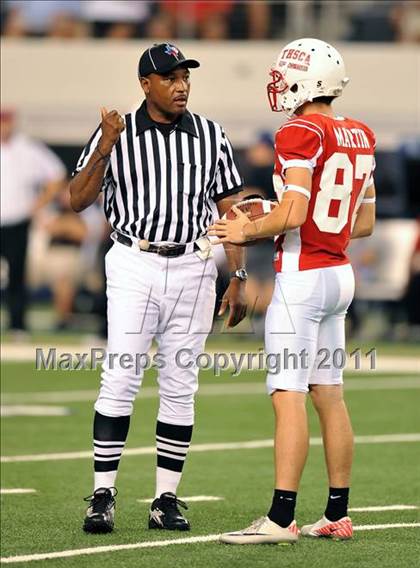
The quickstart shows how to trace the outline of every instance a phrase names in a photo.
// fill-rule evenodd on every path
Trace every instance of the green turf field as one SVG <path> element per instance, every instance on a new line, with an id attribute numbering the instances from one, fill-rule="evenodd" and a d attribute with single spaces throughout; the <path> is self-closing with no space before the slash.
<path id="1" fill-rule="evenodd" d="M 201 375 L 202 393 L 198 398 L 196 427 L 192 444 L 221 444 L 205 451 L 192 451 L 187 460 L 179 497 L 204 495 L 221 497 L 219 501 L 191 503 L 188 515 L 192 525 L 191 533 L 173 534 L 147 530 L 147 504 L 136 501 L 153 496 L 155 456 L 150 451 L 144 455 L 126 455 L 122 460 L 118 482 L 116 529 L 112 535 L 85 535 L 81 529 L 85 506 L 82 498 L 91 492 L 91 462 L 89 458 L 51 459 L 44 455 L 43 461 L 21 461 L 2 463 L 1 488 L 35 488 L 36 494 L 2 494 L 2 558 L 99 547 L 109 545 L 118 547 L 112 551 L 34 561 L 28 558 L 26 565 L 53 567 L 150 567 L 255 567 L 264 566 L 332 568 L 405 568 L 418 566 L 420 555 L 420 527 L 358 530 L 352 543 L 301 540 L 294 546 L 264 546 L 230 547 L 214 541 L 119 550 L 118 545 L 215 535 L 226 530 L 239 529 L 268 511 L 272 490 L 272 451 L 269 447 L 226 449 L 222 444 L 270 440 L 273 430 L 271 405 L 263 390 L 264 373 L 251 371 L 233 379 L 226 371 L 219 379 L 208 372 Z M 347 395 L 355 431 L 361 442 L 356 447 L 351 506 L 420 505 L 420 442 L 393 442 L 383 436 L 420 433 L 420 378 L 413 375 L 400 376 L 407 382 L 399 384 L 397 375 L 352 374 Z M 4 363 L 2 370 L 3 404 L 58 406 L 68 414 L 61 416 L 11 416 L 2 418 L 2 456 L 7 457 L 58 453 L 90 451 L 93 394 L 98 384 L 99 374 L 91 371 L 67 372 L 36 372 L 31 363 Z M 315 521 L 322 512 L 327 489 L 321 445 L 312 445 L 298 500 L 297 519 L 299 524 Z M 153 372 L 145 380 L 145 395 L 137 400 L 127 448 L 153 447 L 157 404 Z M 420 523 L 420 509 L 351 513 L 355 526 Z M 310 410 L 311 437 L 320 437 L 314 415 Z M 381 435 L 380 443 L 366 443 L 364 436 Z"/>

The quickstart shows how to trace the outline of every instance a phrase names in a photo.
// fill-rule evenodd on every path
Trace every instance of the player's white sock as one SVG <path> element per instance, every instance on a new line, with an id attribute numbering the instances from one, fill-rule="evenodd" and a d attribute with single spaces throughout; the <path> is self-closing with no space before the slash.
<path id="1" fill-rule="evenodd" d="M 168 424 L 158 421 L 156 428 L 157 463 L 156 474 L 156 488 L 155 497 L 160 497 L 161 493 L 170 492 L 176 495 L 179 482 L 181 479 L 183 466 L 186 458 L 190 443 L 192 434 L 193 426 L 177 425 Z"/>

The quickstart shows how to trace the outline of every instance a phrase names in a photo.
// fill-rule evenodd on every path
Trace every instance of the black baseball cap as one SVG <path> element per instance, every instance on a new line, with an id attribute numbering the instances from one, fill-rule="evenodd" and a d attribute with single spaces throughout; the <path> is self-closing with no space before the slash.
<path id="1" fill-rule="evenodd" d="M 177 47 L 172 44 L 166 43 L 155 44 L 150 48 L 143 52 L 140 58 L 138 68 L 138 73 L 139 77 L 144 77 L 152 73 L 161 74 L 165 74 L 180 66 L 188 68 L 196 68 L 200 66 L 200 64 L 197 60 L 191 59 L 187 59 Z"/>

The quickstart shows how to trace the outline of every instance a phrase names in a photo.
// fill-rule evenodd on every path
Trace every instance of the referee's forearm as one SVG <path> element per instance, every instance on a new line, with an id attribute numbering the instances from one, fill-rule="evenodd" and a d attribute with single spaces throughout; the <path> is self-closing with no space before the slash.
<path id="1" fill-rule="evenodd" d="M 234 272 L 240 268 L 245 267 L 246 255 L 244 247 L 242 247 L 229 243 L 225 243 L 224 248 L 227 259 L 228 266 L 230 272 Z"/>
<path id="2" fill-rule="evenodd" d="M 224 243 L 224 248 L 227 259 L 228 266 L 230 272 L 233 272 L 240 268 L 245 267 L 246 253 L 244 248 L 230 243 Z M 223 217 L 232 206 L 238 203 L 240 199 L 238 194 L 233 194 L 222 199 L 217 202 L 217 207 L 220 217 Z"/>
<path id="3" fill-rule="evenodd" d="M 96 149 L 87 164 L 71 181 L 69 185 L 72 209 L 77 212 L 81 212 L 93 203 L 97 198 L 101 189 L 105 172 L 108 162 L 108 158 L 104 158 Z"/>

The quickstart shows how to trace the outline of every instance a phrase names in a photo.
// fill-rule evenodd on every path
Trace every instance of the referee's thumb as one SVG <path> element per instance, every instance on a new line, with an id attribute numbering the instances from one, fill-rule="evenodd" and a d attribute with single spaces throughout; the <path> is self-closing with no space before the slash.
<path id="1" fill-rule="evenodd" d="M 103 120 L 108 113 L 108 109 L 107 111 L 106 107 L 101 107 L 100 111 L 101 113 L 101 117 Z"/>
<path id="2" fill-rule="evenodd" d="M 222 316 L 225 312 L 228 305 L 228 298 L 223 298 L 218 312 L 218 316 Z"/>

